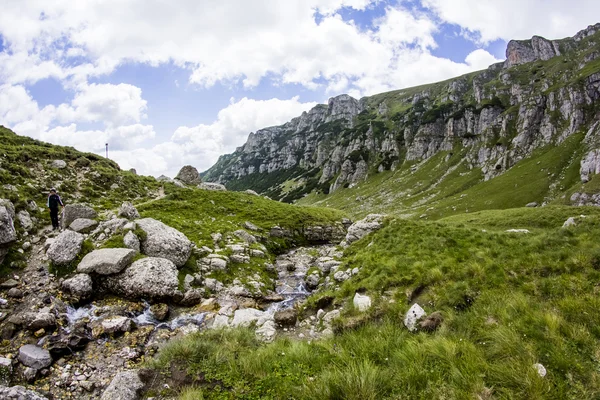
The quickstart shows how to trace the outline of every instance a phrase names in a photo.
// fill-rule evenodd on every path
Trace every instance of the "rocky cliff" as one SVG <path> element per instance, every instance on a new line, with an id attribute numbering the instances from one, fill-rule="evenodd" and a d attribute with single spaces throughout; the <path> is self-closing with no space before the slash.
<path id="1" fill-rule="evenodd" d="M 266 128 L 250 134 L 246 143 L 232 154 L 222 156 L 216 164 L 203 174 L 205 180 L 222 183 L 232 189 L 252 189 L 285 201 L 292 201 L 312 191 L 328 193 L 343 187 L 350 187 L 376 173 L 418 163 L 444 151 L 461 154 L 468 168 L 481 170 L 482 181 L 489 180 L 505 172 L 538 149 L 560 144 L 575 133 L 585 134 L 580 174 L 584 182 L 600 170 L 599 152 L 600 70 L 600 24 L 589 27 L 571 38 L 550 41 L 536 36 L 530 40 L 508 42 L 506 62 L 493 65 L 487 69 L 443 82 L 366 97 L 359 100 L 343 95 L 330 99 L 327 105 L 320 105 L 281 126 Z"/>

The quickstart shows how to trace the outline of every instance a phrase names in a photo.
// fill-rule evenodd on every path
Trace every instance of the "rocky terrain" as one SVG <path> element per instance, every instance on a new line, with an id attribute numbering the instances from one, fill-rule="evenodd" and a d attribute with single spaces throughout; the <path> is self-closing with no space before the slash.
<path id="1" fill-rule="evenodd" d="M 456 189 L 463 190 L 502 175 L 533 155 L 560 145 L 576 136 L 577 146 L 562 150 L 572 154 L 571 164 L 579 165 L 579 177 L 562 183 L 559 178 L 564 170 L 552 177 L 555 191 L 549 190 L 542 194 L 548 201 L 564 195 L 573 185 L 587 183 L 597 172 L 600 90 L 600 24 L 588 27 L 571 38 L 553 41 L 538 37 L 523 41 L 511 41 L 508 45 L 506 62 L 493 65 L 487 69 L 444 82 L 367 97 L 358 100 L 346 95 L 337 96 L 283 125 L 264 129 L 250 134 L 246 143 L 232 154 L 223 156 L 215 165 L 203 174 L 205 180 L 220 183 L 237 190 L 251 189 L 285 201 L 294 201 L 309 193 L 330 193 L 360 185 L 387 171 L 398 171 L 396 178 L 438 167 L 446 172 L 434 184 L 456 186 L 457 176 L 470 176 L 466 183 L 464 178 Z M 573 204 L 596 204 L 590 187 L 583 196 L 574 196 Z M 408 185 L 399 185 L 405 198 L 413 188 Z"/>

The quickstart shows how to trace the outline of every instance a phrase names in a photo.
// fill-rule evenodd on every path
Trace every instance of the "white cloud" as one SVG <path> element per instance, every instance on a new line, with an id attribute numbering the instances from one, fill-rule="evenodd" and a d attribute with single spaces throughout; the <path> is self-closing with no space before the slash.
<path id="1" fill-rule="evenodd" d="M 588 25 L 597 23 L 600 12 L 600 3 L 596 0 L 579 0 L 575 1 L 553 0 L 445 0 L 423 0 L 423 4 L 433 10 L 443 21 L 458 25 L 470 32 L 475 34 L 483 43 L 497 39 L 527 39 L 535 35 L 539 35 L 554 39 L 571 36 Z"/>

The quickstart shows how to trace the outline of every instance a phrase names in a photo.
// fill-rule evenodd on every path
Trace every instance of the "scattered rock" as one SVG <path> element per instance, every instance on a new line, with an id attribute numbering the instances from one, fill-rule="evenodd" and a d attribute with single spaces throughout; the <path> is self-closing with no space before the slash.
<path id="1" fill-rule="evenodd" d="M 67 264 L 75 260 L 81 249 L 85 237 L 81 234 L 73 231 L 68 230 L 63 232 L 62 232 L 50 246 L 47 251 L 47 255 L 52 262 L 57 265 L 62 265 Z"/>
<path id="2" fill-rule="evenodd" d="M 14 227 L 13 219 L 10 212 L 5 205 L 0 205 L 0 246 L 9 244 L 17 240 L 17 236 L 16 231 Z"/>
<path id="3" fill-rule="evenodd" d="M 562 227 L 565 228 L 567 228 L 572 227 L 577 225 L 576 219 L 573 217 L 569 217 L 565 222 Z"/>
<path id="4" fill-rule="evenodd" d="M 13 370 L 12 364 L 12 360 L 7 358 L 0 357 L 0 386 L 3 385 L 7 385 L 10 383 L 11 377 Z"/>
<path id="5" fill-rule="evenodd" d="M 252 323 L 257 322 L 260 318 L 264 316 L 264 312 L 262 311 L 250 308 L 244 309 L 235 311 L 233 320 L 231 324 L 232 327 L 249 327 Z"/>
<path id="6" fill-rule="evenodd" d="M 173 228 L 166 225 L 159 221 L 149 218 L 145 218 L 136 221 L 138 225 L 146 234 L 146 238 L 143 239 L 141 245 L 142 253 L 152 257 L 156 257 L 165 258 L 171 261 L 178 267 L 183 266 L 187 261 L 191 255 L 192 245 L 190 241 L 184 234 Z"/>
<path id="7" fill-rule="evenodd" d="M 63 160 L 53 160 L 51 163 L 51 167 L 54 168 L 59 169 L 63 169 L 67 167 L 67 163 Z"/>
<path id="8" fill-rule="evenodd" d="M 92 332 L 95 337 L 99 337 L 104 334 L 112 335 L 117 334 L 123 333 L 131 331 L 132 327 L 132 322 L 129 318 L 122 316 L 111 316 L 100 320 L 92 322 Z"/>
<path id="9" fill-rule="evenodd" d="M 148 257 L 136 261 L 123 272 L 117 275 L 107 277 L 104 283 L 108 289 L 117 294 L 136 299 L 140 298 L 165 299 L 173 297 L 178 291 L 178 272 L 177 268 L 173 262 L 164 258 Z"/>
<path id="10" fill-rule="evenodd" d="M 545 367 L 541 364 L 537 363 L 538 364 L 534 364 L 533 366 L 536 370 L 540 377 L 544 378 L 547 374 L 547 371 Z"/>
<path id="11" fill-rule="evenodd" d="M 140 215 L 138 211 L 133 205 L 131 202 L 123 202 L 119 209 L 118 214 L 118 216 L 131 220 L 140 218 Z"/>
<path id="12" fill-rule="evenodd" d="M 70 229 L 76 232 L 83 233 L 88 233 L 98 226 L 98 222 L 94 220 L 85 218 L 77 218 L 69 225 L 69 229 Z"/>
<path id="13" fill-rule="evenodd" d="M 56 325 L 56 319 L 55 315 L 49 312 L 45 311 L 41 311 L 39 312 L 25 312 L 20 315 L 21 320 L 26 329 L 33 331 L 41 329 L 53 329 Z"/>
<path id="14" fill-rule="evenodd" d="M 382 225 L 385 215 L 371 214 L 362 220 L 358 221 L 350 226 L 347 233 L 345 240 L 347 244 L 350 244 L 361 239 L 371 233 L 380 229 Z"/>
<path id="15" fill-rule="evenodd" d="M 36 369 L 28 367 L 23 371 L 23 376 L 26 381 L 31 383 L 31 382 L 35 381 L 35 379 L 37 375 L 37 369 Z"/>
<path id="16" fill-rule="evenodd" d="M 19 284 L 19 282 L 14 279 L 9 279 L 1 283 L 0 284 L 0 289 L 9 289 L 17 287 Z"/>
<path id="17" fill-rule="evenodd" d="M 536 202 L 531 202 L 526 205 L 526 207 L 531 208 L 535 208 L 539 206 L 540 205 Z"/>
<path id="18" fill-rule="evenodd" d="M 18 212 L 16 217 L 19 222 L 21 226 L 25 231 L 30 232 L 33 228 L 34 225 L 29 213 L 26 210 L 22 210 Z"/>
<path id="19" fill-rule="evenodd" d="M 255 232 L 260 230 L 260 228 L 252 223 L 248 221 L 247 221 L 243 223 L 244 228 L 245 228 L 252 231 L 256 231 Z"/>
<path id="20" fill-rule="evenodd" d="M 139 238 L 131 231 L 128 231 L 125 236 L 123 240 L 124 244 L 127 248 L 131 249 L 139 253 L 141 250 L 141 246 Z"/>
<path id="21" fill-rule="evenodd" d="M 440 327 L 443 322 L 443 315 L 439 312 L 434 312 L 420 321 L 419 325 L 422 330 L 430 332 L 434 332 Z"/>
<path id="22" fill-rule="evenodd" d="M 62 284 L 62 288 L 68 291 L 71 295 L 75 296 L 78 300 L 83 300 L 87 299 L 91 297 L 93 293 L 93 285 L 91 277 L 87 274 L 81 273 L 76 275 L 71 278 L 65 280 Z"/>
<path id="23" fill-rule="evenodd" d="M 17 288 L 12 288 L 8 291 L 7 296 L 11 298 L 20 299 L 24 297 L 24 295 L 23 291 Z"/>
<path id="24" fill-rule="evenodd" d="M 530 231 L 526 229 L 510 229 L 505 232 L 509 233 L 513 233 L 528 234 L 530 233 Z"/>
<path id="25" fill-rule="evenodd" d="M 232 233 L 240 239 L 249 244 L 252 244 L 257 243 L 257 239 L 254 236 L 243 230 L 238 230 Z"/>
<path id="26" fill-rule="evenodd" d="M 254 196 L 259 196 L 259 195 L 256 191 L 249 189 L 247 190 L 246 190 L 243 192 Z"/>
<path id="27" fill-rule="evenodd" d="M 64 207 L 63 212 L 63 218 L 62 223 L 63 227 L 68 227 L 75 220 L 79 218 L 88 219 L 96 219 L 97 215 L 96 211 L 91 207 L 84 204 L 69 204 Z"/>
<path id="28" fill-rule="evenodd" d="M 137 371 L 122 371 L 116 375 L 102 395 L 101 400 L 136 400 L 140 398 L 140 392 L 145 387 L 139 376 Z"/>
<path id="29" fill-rule="evenodd" d="M 18 386 L 8 387 L 0 385 L 0 399 L 7 400 L 48 400 L 48 398 L 43 396 L 36 392 L 27 389 L 22 386 Z"/>
<path id="30" fill-rule="evenodd" d="M 110 248 L 104 249 L 96 250 L 86 255 L 81 261 L 77 267 L 77 272 L 89 274 L 90 273 L 96 273 L 102 275 L 109 275 L 119 273 L 131 263 L 136 254 L 136 250 L 121 248 Z"/>
<path id="31" fill-rule="evenodd" d="M 200 184 L 199 183 L 198 188 L 205 190 L 214 191 L 227 191 L 227 189 L 224 185 L 216 183 L 206 182 L 204 182 Z"/>
<path id="32" fill-rule="evenodd" d="M 52 357 L 48 351 L 40 347 L 31 344 L 22 346 L 19 350 L 18 359 L 23 365 L 36 369 L 41 369 L 49 367 L 52 363 Z"/>
<path id="33" fill-rule="evenodd" d="M 427 315 L 421 306 L 415 303 L 409 310 L 406 314 L 404 320 L 404 324 L 409 330 L 409 331 L 413 332 L 417 330 L 417 322 L 423 317 Z"/>
<path id="34" fill-rule="evenodd" d="M 340 318 L 341 314 L 342 313 L 338 310 L 333 310 L 323 315 L 322 319 L 325 324 L 327 325 L 331 325 L 332 321 L 336 319 Z"/>
<path id="35" fill-rule="evenodd" d="M 298 314 L 296 310 L 292 308 L 288 309 L 282 310 L 275 312 L 274 316 L 274 320 L 279 326 L 286 327 L 294 327 L 296 324 Z"/>
<path id="36" fill-rule="evenodd" d="M 362 295 L 358 293 L 356 293 L 353 299 L 353 304 L 356 309 L 362 312 L 366 311 L 371 308 L 372 302 L 370 297 L 365 295 Z"/>

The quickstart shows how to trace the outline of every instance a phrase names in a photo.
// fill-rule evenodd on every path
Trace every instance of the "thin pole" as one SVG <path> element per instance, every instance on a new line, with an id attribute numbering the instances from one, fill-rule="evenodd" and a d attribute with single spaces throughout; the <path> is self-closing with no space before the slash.
<path id="1" fill-rule="evenodd" d="M 106 150 L 106 158 L 108 158 L 108 143 L 105 144 Z"/>

